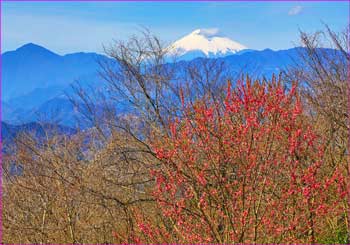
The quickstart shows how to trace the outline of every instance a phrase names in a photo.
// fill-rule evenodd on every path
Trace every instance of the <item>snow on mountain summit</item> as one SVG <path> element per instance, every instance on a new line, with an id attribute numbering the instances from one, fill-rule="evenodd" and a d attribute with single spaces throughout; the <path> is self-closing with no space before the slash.
<path id="1" fill-rule="evenodd" d="M 214 29 L 197 29 L 192 32 L 188 35 L 178 40 L 171 45 L 170 44 L 169 50 L 170 54 L 178 56 L 181 59 L 190 59 L 198 57 L 220 57 L 229 55 L 234 54 L 238 52 L 248 48 L 243 45 L 226 37 L 219 35 L 218 29 L 212 28 Z"/>

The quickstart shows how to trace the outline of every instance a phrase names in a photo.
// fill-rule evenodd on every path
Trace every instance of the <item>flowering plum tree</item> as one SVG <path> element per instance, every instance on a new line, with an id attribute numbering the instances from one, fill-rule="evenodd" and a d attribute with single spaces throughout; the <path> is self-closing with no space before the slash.
<path id="1" fill-rule="evenodd" d="M 325 222 L 326 216 L 338 212 L 339 200 L 344 197 L 346 192 L 342 187 L 344 181 L 339 171 L 326 172 L 323 166 L 323 152 L 322 137 L 315 134 L 303 111 L 299 95 L 294 85 L 288 92 L 284 89 L 280 82 L 273 78 L 270 82 L 252 82 L 249 78 L 244 82 L 239 82 L 234 90 L 228 82 L 226 98 L 222 104 L 199 101 L 191 105 L 186 105 L 183 99 L 184 114 L 170 125 L 170 136 L 152 143 L 161 166 L 152 171 L 156 181 L 153 194 L 162 215 L 161 222 L 138 217 L 138 225 L 141 235 L 134 241 L 145 242 L 224 243 L 316 242 L 317 236 Z"/>

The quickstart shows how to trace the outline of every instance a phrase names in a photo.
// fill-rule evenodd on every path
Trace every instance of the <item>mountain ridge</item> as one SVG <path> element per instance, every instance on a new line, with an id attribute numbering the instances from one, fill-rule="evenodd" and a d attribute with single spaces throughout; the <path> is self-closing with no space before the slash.
<path id="1" fill-rule="evenodd" d="M 89 77 L 98 73 L 98 66 L 96 65 L 98 60 L 106 60 L 110 58 L 96 53 L 81 53 L 81 52 L 62 55 L 57 54 L 39 45 L 30 43 L 24 45 L 13 51 L 8 51 L 2 54 L 2 92 L 3 90 L 2 100 L 8 101 L 8 100 L 25 95 L 38 88 L 45 89 L 49 87 L 53 84 L 56 86 L 65 87 L 75 81 L 85 77 Z"/>
<path id="2" fill-rule="evenodd" d="M 2 119 L 12 124 L 20 124 L 30 122 L 38 118 L 37 115 L 43 115 L 54 118 L 54 112 L 59 112 L 60 118 L 64 120 L 64 124 L 68 125 L 69 117 L 76 115 L 71 107 L 64 101 L 69 99 L 61 95 L 72 93 L 70 85 L 78 79 L 83 86 L 92 86 L 96 89 L 103 85 L 98 75 L 99 65 L 96 61 L 99 58 L 110 61 L 111 59 L 105 56 L 93 53 L 78 52 L 61 56 L 57 55 L 58 59 L 53 62 L 47 62 L 45 56 L 37 55 L 29 56 L 23 62 L 22 57 L 23 48 L 11 51 L 10 60 L 8 55 L 3 55 L 3 65 L 2 90 L 4 95 L 11 88 L 23 92 L 17 96 L 13 96 L 8 99 L 2 97 Z M 186 61 L 178 61 L 181 63 L 168 63 L 169 66 L 191 64 L 195 65 L 203 60 L 225 62 L 225 68 L 234 74 L 234 77 L 239 74 L 249 74 L 254 77 L 268 77 L 283 71 L 294 62 L 299 62 L 298 53 L 303 52 L 304 48 L 299 47 L 283 50 L 276 50 L 266 49 L 261 51 L 245 49 L 234 54 L 218 58 L 199 57 Z M 42 54 L 47 54 L 50 58 L 52 52 L 41 47 L 37 47 L 33 43 L 25 47 L 28 48 L 33 48 Z M 46 63 L 38 68 L 40 62 Z M 62 105 L 61 111 L 57 109 L 59 105 Z M 20 55 L 16 56 L 19 50 Z M 63 117 L 67 114 L 67 119 Z"/>

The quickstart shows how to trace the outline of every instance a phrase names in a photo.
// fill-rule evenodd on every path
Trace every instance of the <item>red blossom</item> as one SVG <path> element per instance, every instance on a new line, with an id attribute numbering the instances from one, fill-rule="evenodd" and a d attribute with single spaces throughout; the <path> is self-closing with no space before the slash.
<path id="1" fill-rule="evenodd" d="M 322 217 L 335 211 L 336 202 L 331 201 L 346 194 L 341 174 L 337 172 L 328 176 L 323 173 L 323 153 L 322 138 L 314 133 L 308 120 L 304 120 L 303 110 L 296 86 L 292 87 L 289 92 L 285 91 L 281 83 L 274 80 L 268 83 L 252 82 L 248 79 L 244 82 L 238 81 L 234 90 L 228 82 L 225 101 L 222 106 L 201 101 L 185 106 L 182 91 L 180 95 L 185 111 L 184 116 L 170 126 L 171 137 L 161 139 L 153 145 L 160 164 L 159 170 L 151 172 L 156 178 L 154 196 L 164 216 L 170 218 L 169 222 L 177 225 L 175 231 L 178 243 L 236 243 L 281 241 L 288 242 L 312 242 L 310 236 L 300 236 L 311 229 L 317 232 L 318 226 L 323 224 Z M 155 237 L 157 228 L 139 226 L 142 233 L 151 240 Z"/>

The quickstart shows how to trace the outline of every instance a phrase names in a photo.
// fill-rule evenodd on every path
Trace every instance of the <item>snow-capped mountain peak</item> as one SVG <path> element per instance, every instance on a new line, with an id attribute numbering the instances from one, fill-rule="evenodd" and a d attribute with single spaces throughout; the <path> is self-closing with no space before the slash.
<path id="1" fill-rule="evenodd" d="M 247 49 L 245 46 L 224 36 L 220 35 L 218 29 L 214 28 L 212 29 L 197 29 L 192 32 L 188 35 L 178 40 L 169 46 L 169 50 L 170 54 L 178 56 L 181 59 L 190 59 L 198 57 L 220 57 L 229 55 L 234 54 L 242 50 Z"/>

